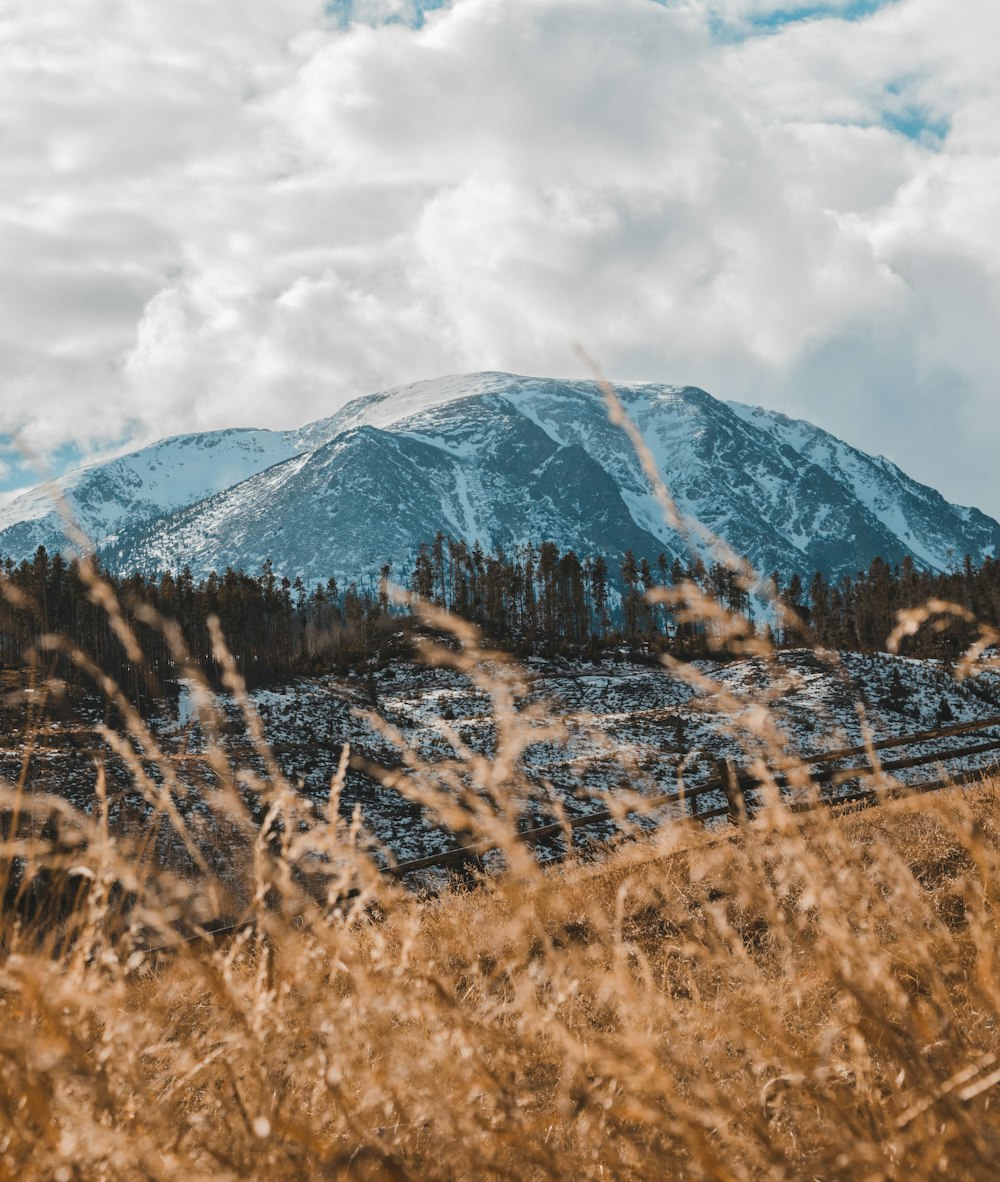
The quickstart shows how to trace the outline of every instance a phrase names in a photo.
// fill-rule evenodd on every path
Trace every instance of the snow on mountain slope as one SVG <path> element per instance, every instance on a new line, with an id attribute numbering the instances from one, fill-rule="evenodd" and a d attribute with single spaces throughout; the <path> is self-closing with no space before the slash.
<path id="1" fill-rule="evenodd" d="M 997 523 L 977 509 L 950 505 L 939 492 L 910 478 L 886 457 L 866 455 L 810 423 L 775 412 L 734 403 L 726 403 L 733 412 L 781 444 L 790 447 L 807 462 L 819 466 L 852 491 L 855 497 L 911 552 L 920 565 L 945 570 L 968 551 L 981 557 L 998 555 L 1000 539 Z M 966 548 L 959 553 L 955 549 L 956 534 L 966 538 Z"/>
<path id="2" fill-rule="evenodd" d="M 405 578 L 419 545 L 439 531 L 485 548 L 550 539 L 583 555 L 600 552 L 615 560 L 629 547 L 640 557 L 689 557 L 688 541 L 666 523 L 626 434 L 609 421 L 598 384 L 480 372 L 427 381 L 356 399 L 331 416 L 289 433 L 223 432 L 171 440 L 70 479 L 70 495 L 87 530 L 110 542 L 104 553 L 120 570 L 190 566 L 198 575 L 228 565 L 254 570 L 269 556 L 280 572 L 310 580 L 371 575 L 386 561 Z M 619 395 L 652 451 L 683 515 L 720 537 L 760 573 L 822 570 L 831 579 L 866 568 L 876 555 L 895 563 L 910 555 L 919 566 L 947 570 L 967 553 L 977 560 L 1000 552 L 1000 525 L 976 511 L 954 506 L 883 459 L 867 456 L 817 428 L 757 409 L 721 402 L 699 388 L 623 383 Z M 0 511 L 0 550 L 22 555 L 55 534 L 29 494 Z"/>
<path id="3" fill-rule="evenodd" d="M 723 403 L 698 388 L 624 383 L 616 390 L 651 449 L 683 515 L 722 537 L 735 552 L 747 555 L 759 572 L 821 569 L 832 578 L 867 567 L 876 554 L 895 563 L 910 555 L 919 565 L 944 570 L 968 552 L 978 559 L 997 552 L 1000 526 L 977 511 L 949 505 L 940 494 L 915 482 L 886 461 L 869 457 L 816 428 L 749 407 Z M 669 554 L 685 553 L 684 541 L 666 523 L 626 435 L 608 420 L 600 391 L 594 382 L 570 382 L 483 373 L 422 382 L 356 400 L 330 418 L 310 425 L 300 434 L 319 441 L 350 427 L 366 425 L 436 440 L 442 446 L 458 447 L 462 421 L 472 404 L 513 407 L 563 446 L 575 444 L 588 453 L 615 481 L 635 523 Z"/>
<path id="4" fill-rule="evenodd" d="M 529 811 L 532 824 L 549 822 L 553 792 L 570 816 L 596 811 L 603 796 L 614 797 L 623 781 L 636 791 L 669 792 L 676 788 L 678 762 L 682 757 L 686 784 L 699 786 L 715 773 L 718 759 L 726 756 L 745 766 L 759 739 L 740 728 L 751 716 L 719 710 L 713 694 L 703 695 L 661 669 L 617 663 L 552 662 L 534 659 L 527 663 L 531 685 L 526 703 L 557 713 L 568 731 L 564 743 L 539 742 L 526 748 L 522 766 L 541 794 Z M 938 727 L 945 707 L 951 724 L 996 717 L 1000 700 L 1000 674 L 993 670 L 958 683 L 939 663 L 879 655 L 841 654 L 840 662 L 824 660 L 808 650 L 784 651 L 771 669 L 752 659 L 697 663 L 698 670 L 751 709 L 766 696 L 775 722 L 789 740 L 789 749 L 804 754 L 860 743 L 867 737 L 855 704 L 865 703 L 865 725 L 876 740 Z M 365 703 L 359 679 L 324 676 L 255 691 L 252 696 L 287 776 L 317 803 L 325 803 L 344 740 L 353 752 L 384 765 L 394 765 L 400 752 L 356 707 Z M 490 699 L 469 680 L 452 670 L 397 663 L 373 676 L 380 712 L 427 761 L 451 758 L 454 749 L 444 727 L 453 728 L 471 749 L 489 756 L 496 742 Z M 434 827 L 403 797 L 352 771 L 340 801 L 345 817 L 358 805 L 366 827 L 399 861 L 454 847 L 455 836 Z M 944 765 L 952 773 L 995 765 L 994 753 L 980 753 Z M 942 770 L 934 764 L 896 772 L 903 783 L 939 778 Z M 942 753 L 957 746 L 955 739 L 930 741 L 906 749 L 906 755 Z M 725 803 L 721 794 L 701 804 L 704 811 Z M 197 748 L 200 739 L 188 733 L 185 749 Z M 589 834 L 611 836 L 612 827 Z M 998 727 L 980 737 L 993 738 Z"/>
<path id="5" fill-rule="evenodd" d="M 945 721 L 954 724 L 995 718 L 1000 710 L 1000 671 L 990 669 L 958 682 L 941 664 L 877 654 L 826 654 L 797 650 L 782 652 L 771 668 L 754 659 L 697 662 L 696 668 L 726 693 L 724 710 L 715 692 L 700 692 L 662 668 L 608 660 L 596 662 L 531 659 L 525 663 L 527 690 L 522 706 L 538 709 L 533 727 L 556 715 L 565 726 L 565 740 L 530 743 L 519 761 L 538 795 L 520 800 L 530 824 L 552 821 L 554 799 L 572 816 L 593 812 L 620 795 L 620 785 L 649 794 L 675 790 L 679 767 L 688 786 L 700 786 L 715 773 L 718 758 L 730 757 L 743 767 L 761 749 L 758 710 L 764 701 L 793 752 L 812 754 L 847 745 L 930 730 Z M 487 758 L 495 749 L 496 731 L 490 697 L 468 677 L 450 669 L 396 661 L 365 678 L 328 674 L 255 690 L 251 695 L 276 759 L 291 783 L 318 805 L 325 808 L 344 742 L 353 754 L 388 767 L 399 763 L 399 750 L 387 732 L 374 726 L 367 712 L 374 694 L 380 715 L 426 761 L 452 760 L 458 742 Z M 349 822 L 358 807 L 366 830 L 400 861 L 455 847 L 457 837 L 442 830 L 403 793 L 383 786 L 352 765 L 340 797 L 341 815 Z M 31 754 L 31 790 L 52 793 L 86 811 L 94 797 L 93 753 L 79 742 L 78 724 L 91 728 L 103 718 L 103 703 L 98 695 L 79 701 L 67 743 L 64 721 L 51 720 Z M 185 686 L 175 708 L 165 702 L 145 719 L 166 752 L 205 753 L 206 741 Z M 234 766 L 265 776 L 267 770 L 251 753 L 240 703 L 225 697 L 219 702 L 229 720 L 210 740 L 226 747 Z M 24 772 L 24 726 L 15 726 L 0 753 L 0 774 L 10 780 Z M 128 800 L 134 784 L 130 767 L 109 752 L 106 766 L 111 800 Z M 203 807 L 203 772 L 186 759 L 177 764 L 177 774 L 194 789 L 177 797 L 181 810 Z M 995 752 L 977 752 L 943 764 L 950 773 L 996 766 Z M 885 755 L 944 754 L 964 742 L 946 738 Z M 932 764 L 894 772 L 905 783 L 939 779 L 941 767 Z M 580 837 L 610 836 L 614 826 L 589 828 Z M 703 811 L 725 803 L 720 796 L 701 800 Z M 975 735 L 975 742 L 1000 734 L 996 726 Z M 733 695 L 747 713 L 728 708 Z M 670 805 L 661 818 L 685 811 Z"/>
<path id="6" fill-rule="evenodd" d="M 163 519 L 133 538 L 123 532 L 118 546 L 124 566 L 152 569 L 190 564 L 196 574 L 230 565 L 255 571 L 270 556 L 279 569 L 313 582 L 333 575 L 350 578 L 377 571 L 384 562 L 394 563 L 397 578 L 408 576 L 416 548 L 439 530 L 489 550 L 552 537 L 582 553 L 620 553 L 625 546 L 649 554 L 658 543 L 635 524 L 613 480 L 585 451 L 575 446 L 561 447 L 527 418 L 499 405 L 464 404 L 447 424 L 447 407 L 430 412 L 440 421 L 412 420 L 410 430 L 387 431 L 367 425 L 350 428 L 314 451 L 285 462 L 199 504 Z"/>
<path id="7" fill-rule="evenodd" d="M 293 435 L 261 430 L 237 429 L 172 437 L 115 459 L 72 471 L 51 485 L 32 489 L 0 507 L 0 552 L 27 558 L 40 544 L 53 551 L 65 548 L 69 541 L 54 495 L 57 490 L 76 525 L 94 544 L 105 544 L 118 529 L 170 513 L 235 484 L 293 454 L 296 448 Z"/>
<path id="8" fill-rule="evenodd" d="M 615 387 L 648 444 L 683 515 L 723 538 L 735 553 L 747 556 L 759 572 L 821 569 L 832 577 L 867 567 L 875 554 L 896 563 L 909 554 L 921 566 L 944 570 L 967 552 L 978 558 L 997 552 L 1000 527 L 980 513 L 949 505 L 939 494 L 916 483 L 886 461 L 869 457 L 816 428 L 749 407 L 723 403 L 698 388 L 634 383 Z M 504 402 L 540 426 L 556 443 L 581 446 L 615 481 L 634 521 L 670 554 L 686 552 L 683 540 L 667 525 L 626 435 L 609 421 L 596 383 L 519 377 L 500 373 L 482 373 L 427 381 L 355 400 L 331 418 L 309 425 L 300 435 L 317 441 L 362 424 L 396 432 L 413 432 L 445 442 L 472 401 L 494 406 Z"/>
<path id="9" fill-rule="evenodd" d="M 565 743 L 534 743 L 525 751 L 523 767 L 542 792 L 529 813 L 534 825 L 550 821 L 553 792 L 571 816 L 595 811 L 623 780 L 636 791 L 667 792 L 676 788 L 678 760 L 683 756 L 685 783 L 698 786 L 715 773 L 718 758 L 730 757 L 743 767 L 759 742 L 740 727 L 750 719 L 719 710 L 712 695 L 702 695 L 661 669 L 616 663 L 552 662 L 534 659 L 527 663 L 531 686 L 526 705 L 547 706 L 567 727 Z M 940 724 L 942 707 L 947 707 L 952 724 L 996 717 L 1000 700 L 1000 674 L 993 670 L 959 683 L 936 662 L 876 655 L 841 654 L 841 662 L 827 662 L 808 650 L 784 651 L 770 670 L 754 659 L 697 663 L 697 669 L 749 707 L 766 697 L 776 723 L 789 740 L 789 749 L 804 754 L 860 743 L 866 738 L 855 703 L 865 703 L 865 724 L 875 740 L 928 730 Z M 327 801 L 342 742 L 348 741 L 352 751 L 384 765 L 397 762 L 399 750 L 363 717 L 360 679 L 325 676 L 255 691 L 252 696 L 286 774 L 318 803 Z M 380 712 L 427 761 L 450 758 L 454 750 L 444 727 L 453 728 L 470 748 L 488 756 L 496 740 L 489 697 L 455 671 L 399 663 L 374 675 Z M 455 836 L 434 827 L 398 793 L 389 792 L 357 773 L 350 773 L 340 803 L 346 817 L 358 805 L 367 829 L 400 861 L 455 847 Z M 974 755 L 945 765 L 951 773 L 996 765 L 992 753 Z M 931 765 L 896 772 L 902 782 L 916 783 L 941 776 L 940 767 Z M 956 746 L 955 739 L 930 741 L 906 749 L 906 755 L 941 753 Z M 701 802 L 704 810 L 726 803 L 720 795 Z M 684 809 L 670 808 L 660 815 L 681 815 Z M 587 833 L 611 836 L 612 827 Z"/>

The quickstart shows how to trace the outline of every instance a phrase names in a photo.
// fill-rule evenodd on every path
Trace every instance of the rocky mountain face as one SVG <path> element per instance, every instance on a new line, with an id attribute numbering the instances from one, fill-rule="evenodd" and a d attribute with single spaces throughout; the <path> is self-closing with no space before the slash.
<path id="1" fill-rule="evenodd" d="M 107 560 L 119 569 L 175 569 L 187 562 L 197 575 L 229 565 L 255 571 L 269 557 L 278 571 L 307 580 L 363 576 L 390 561 L 398 577 L 408 575 L 417 547 L 439 531 L 489 549 L 549 539 L 584 554 L 690 557 L 690 541 L 707 557 L 710 546 L 695 533 L 687 539 L 665 521 L 625 432 L 610 422 L 597 384 L 483 373 L 424 382 L 355 400 L 331 417 L 292 432 L 226 431 L 179 437 L 65 478 L 66 499 Z M 760 409 L 721 402 L 698 388 L 629 383 L 616 389 L 643 435 L 683 515 L 715 534 L 762 573 L 822 570 L 831 579 L 867 567 L 875 555 L 894 563 L 909 555 L 921 568 L 948 569 L 969 553 L 976 561 L 999 552 L 1000 524 L 976 510 L 955 506 L 884 459 L 867 456 L 814 426 Z M 51 549 L 62 545 L 60 520 L 37 489 L 0 510 L 0 552 L 26 557 L 41 542 Z"/>

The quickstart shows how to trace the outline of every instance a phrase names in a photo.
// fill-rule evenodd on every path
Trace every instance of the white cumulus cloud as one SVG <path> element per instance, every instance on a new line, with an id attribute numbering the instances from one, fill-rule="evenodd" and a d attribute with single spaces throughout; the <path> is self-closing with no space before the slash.
<path id="1" fill-rule="evenodd" d="M 12 0 L 0 16 L 0 431 L 19 431 L 34 448 L 236 424 L 289 425 L 329 413 L 350 395 L 447 372 L 494 367 L 549 375 L 582 372 L 572 346 L 580 340 L 612 376 L 686 382 L 802 415 L 894 460 L 951 496 L 1000 514 L 991 468 L 999 437 L 1000 352 L 994 342 L 1000 291 L 998 106 L 993 49 L 1000 31 L 1000 9 L 990 0 L 968 0 L 960 22 L 945 0 L 811 4 L 755 0 L 459 0 L 449 5 L 377 0 L 327 6 L 312 0 L 206 5 L 195 0 Z"/>

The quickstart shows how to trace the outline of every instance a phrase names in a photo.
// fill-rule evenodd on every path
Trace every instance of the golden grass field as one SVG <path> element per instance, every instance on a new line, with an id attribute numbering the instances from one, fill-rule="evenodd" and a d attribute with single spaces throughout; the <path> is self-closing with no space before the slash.
<path id="1" fill-rule="evenodd" d="M 74 891 L 77 905 L 27 922 L 5 912 L 0 967 L 0 1157 L 4 1177 L 28 1180 L 235 1179 L 991 1179 L 1000 1148 L 1000 989 L 996 909 L 1000 867 L 1000 800 L 995 782 L 896 800 L 854 815 L 791 811 L 777 797 L 749 824 L 712 830 L 681 822 L 617 846 L 601 859 L 542 869 L 513 837 L 524 725 L 513 705 L 514 669 L 436 650 L 492 687 L 499 728 L 496 757 L 423 765 L 411 759 L 398 785 L 447 820 L 464 792 L 463 828 L 504 845 L 508 873 L 430 897 L 409 894 L 377 871 L 356 827 L 338 818 L 335 783 L 328 818 L 308 825 L 281 774 L 254 784 L 269 806 L 262 829 L 240 814 L 235 770 L 223 768 L 214 808 L 227 825 L 233 862 L 222 879 L 196 867 L 179 874 L 155 863 L 147 834 L 116 835 L 103 822 L 103 776 L 94 770 L 98 807 L 90 818 L 13 786 L 7 790 L 7 863 L 18 852 L 38 881 Z M 184 925 L 235 909 L 245 925 L 225 934 L 177 942 Z M 151 780 L 144 788 L 198 858 L 197 837 Z M 113 740 L 126 755 L 142 730 L 134 718 Z"/>

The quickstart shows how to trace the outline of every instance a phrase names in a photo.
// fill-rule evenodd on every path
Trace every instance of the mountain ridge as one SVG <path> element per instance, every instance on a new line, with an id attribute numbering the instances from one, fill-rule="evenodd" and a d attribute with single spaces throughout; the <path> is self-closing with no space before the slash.
<path id="1" fill-rule="evenodd" d="M 231 565 L 254 571 L 268 557 L 277 571 L 309 581 L 365 575 L 391 561 L 399 577 L 437 530 L 488 550 L 550 540 L 583 554 L 690 557 L 685 539 L 667 524 L 627 435 L 608 420 L 599 384 L 486 372 L 429 380 L 357 398 L 329 416 L 285 433 L 240 429 L 176 437 L 65 478 L 67 500 L 112 567 L 150 572 L 189 564 L 196 575 Z M 976 561 L 998 554 L 1000 525 L 976 509 L 953 505 L 884 458 L 869 456 L 810 423 L 756 407 L 720 401 L 701 388 L 623 382 L 615 388 L 649 446 L 684 517 L 700 522 L 762 573 L 821 570 L 831 579 L 866 568 L 874 556 L 942 571 L 969 552 Z M 61 521 L 40 511 L 39 489 L 0 508 L 0 551 L 26 558 L 39 543 L 58 550 Z"/>

